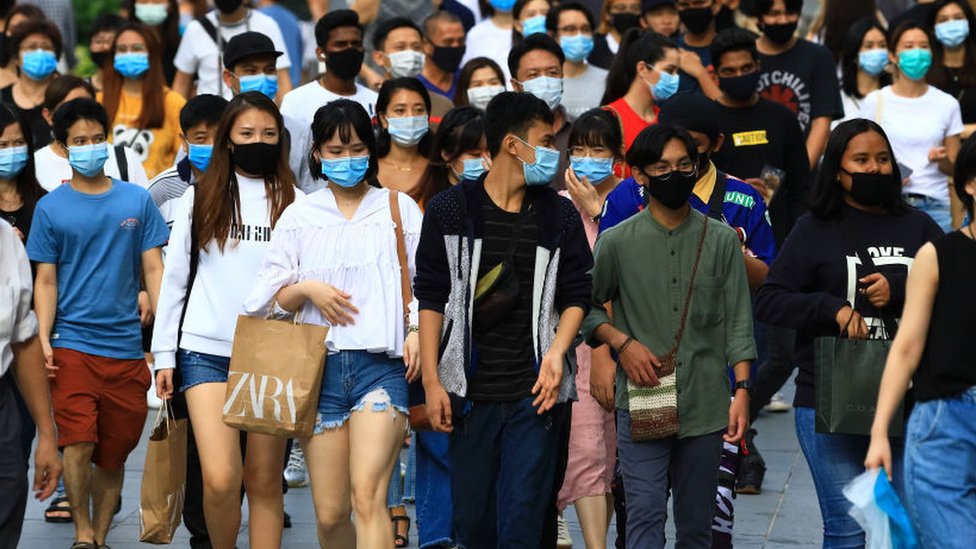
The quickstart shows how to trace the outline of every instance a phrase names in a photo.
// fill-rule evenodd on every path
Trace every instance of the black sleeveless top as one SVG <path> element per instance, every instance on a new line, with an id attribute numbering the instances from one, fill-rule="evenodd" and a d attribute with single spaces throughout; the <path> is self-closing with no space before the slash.
<path id="1" fill-rule="evenodd" d="M 939 280 L 930 322 L 925 350 L 914 380 L 916 400 L 922 401 L 955 396 L 976 385 L 976 353 L 970 344 L 976 331 L 976 243 L 958 230 L 933 241 L 938 257 Z"/>

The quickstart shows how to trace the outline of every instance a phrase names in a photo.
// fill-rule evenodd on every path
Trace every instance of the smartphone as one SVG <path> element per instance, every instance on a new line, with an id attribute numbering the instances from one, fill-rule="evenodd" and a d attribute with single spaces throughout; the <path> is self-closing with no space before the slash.
<path id="1" fill-rule="evenodd" d="M 900 179 L 904 181 L 910 178 L 913 173 L 913 170 L 901 162 L 897 162 L 897 166 L 899 171 Z"/>

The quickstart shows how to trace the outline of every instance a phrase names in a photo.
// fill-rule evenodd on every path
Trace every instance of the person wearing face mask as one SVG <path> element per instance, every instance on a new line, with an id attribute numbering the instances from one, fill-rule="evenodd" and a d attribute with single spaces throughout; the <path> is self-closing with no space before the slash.
<path id="1" fill-rule="evenodd" d="M 568 158 L 565 154 L 568 148 L 568 139 L 572 124 L 567 115 L 566 110 L 561 104 L 563 88 L 563 66 L 565 58 L 562 48 L 547 34 L 536 34 L 527 38 L 520 44 L 513 48 L 509 55 L 508 64 L 513 76 L 511 84 L 515 91 L 529 93 L 543 100 L 554 113 L 554 138 L 553 147 L 560 153 L 558 171 L 551 184 L 557 191 L 565 189 L 564 173 L 568 165 Z"/>
<path id="2" fill-rule="evenodd" d="M 668 496 L 672 491 L 677 537 L 685 547 L 711 547 L 714 505 L 702 505 L 702 501 L 715 501 L 723 443 L 737 445 L 749 427 L 750 363 L 756 358 L 750 294 L 742 258 L 742 244 L 735 231 L 688 206 L 698 177 L 698 145 L 685 130 L 661 124 L 643 130 L 626 154 L 635 180 L 646 188 L 647 208 L 599 237 L 594 250 L 592 307 L 581 328 L 584 341 L 594 349 L 606 344 L 620 357 L 616 375 L 617 444 L 626 497 L 628 547 L 663 548 Z M 735 387 L 732 393 L 727 364 L 734 370 Z M 670 401 L 671 414 L 653 403 Z M 612 320 L 608 313 L 606 303 L 612 303 Z M 646 306 L 664 301 L 664 307 Z M 683 375 L 690 367 L 697 373 Z"/>
<path id="3" fill-rule="evenodd" d="M 485 110 L 491 99 L 505 91 L 504 71 L 492 60 L 485 57 L 479 57 L 468 61 L 459 73 L 457 89 L 454 99 L 455 105 L 460 106 L 470 105 Z"/>
<path id="4" fill-rule="evenodd" d="M 191 97 L 195 86 L 195 93 L 221 95 L 227 99 L 232 97 L 232 90 L 225 85 L 222 77 L 224 49 L 232 37 L 245 32 L 258 32 L 270 37 L 276 51 L 283 52 L 276 63 L 279 90 L 282 96 L 290 91 L 293 86 L 289 71 L 293 63 L 300 62 L 291 58 L 281 31 L 274 19 L 258 10 L 252 10 L 244 0 L 214 0 L 215 9 L 189 22 L 183 34 L 174 61 L 176 72 L 172 86 L 175 91 L 186 98 Z"/>
<path id="5" fill-rule="evenodd" d="M 281 104 L 281 111 L 293 143 L 289 157 L 291 167 L 300 188 L 307 192 L 320 188 L 325 183 L 308 171 L 307 152 L 303 144 L 311 144 L 311 122 L 317 108 L 337 99 L 346 98 L 361 104 L 370 116 L 375 116 L 376 92 L 356 82 L 364 59 L 363 30 L 356 12 L 349 10 L 335 10 L 326 14 L 316 23 L 315 34 L 318 47 L 316 51 L 318 58 L 325 60 L 326 72 L 316 79 L 295 89 L 284 97 Z"/>
<path id="6" fill-rule="evenodd" d="M 470 55 L 466 45 L 468 41 L 463 26 L 457 16 L 452 13 L 442 10 L 435 13 L 426 19 L 423 24 L 424 34 L 423 51 L 426 59 L 421 72 L 416 78 L 433 94 L 441 95 L 450 100 L 456 95 L 458 79 L 458 70 L 463 60 L 476 56 Z"/>
<path id="7" fill-rule="evenodd" d="M 319 416 L 312 436 L 302 443 L 316 507 L 318 538 L 324 547 L 393 547 L 394 538 L 385 498 L 396 458 L 403 444 L 407 418 L 407 384 L 419 376 L 419 345 L 417 303 L 401 276 L 412 278 L 423 213 L 408 195 L 379 187 L 375 179 L 377 168 L 376 146 L 370 118 L 360 104 L 341 98 L 318 109 L 313 120 L 312 141 L 306 156 L 311 172 L 327 180 L 327 186 L 288 207 L 276 227 L 256 284 L 244 303 L 245 314 L 262 317 L 270 313 L 281 316 L 301 315 L 303 322 L 330 327 L 325 343 L 329 352 L 317 408 Z"/>
<path id="8" fill-rule="evenodd" d="M 25 126 L 16 113 L 7 106 L 0 106 L 0 126 L 2 130 L 0 137 L 0 199 L 0 219 L 7 221 L 17 234 L 21 242 L 26 242 L 29 235 L 33 214 L 36 204 L 47 192 L 37 181 L 34 168 L 33 149 L 29 136 L 29 128 L 25 131 Z M 28 442 L 25 454 L 30 454 L 30 444 Z"/>
<path id="9" fill-rule="evenodd" d="M 124 6 L 129 12 L 129 22 L 139 22 L 151 28 L 161 46 L 161 60 L 164 76 L 167 83 L 173 82 L 176 70 L 173 62 L 181 40 L 180 27 L 180 16 L 177 0 L 126 0 Z"/>
<path id="10" fill-rule="evenodd" d="M 29 20 L 43 20 L 47 19 L 43 10 L 33 5 L 23 3 L 8 7 L 2 18 L 4 22 L 4 30 L 0 35 L 0 73 L 0 89 L 16 82 L 19 77 L 18 60 L 17 56 L 8 51 L 8 44 L 14 28 L 18 25 Z M 0 7 L 0 11 L 5 9 Z"/>
<path id="11" fill-rule="evenodd" d="M 141 279 L 150 295 L 150 313 L 159 294 L 163 264 L 160 250 L 170 234 L 146 189 L 104 175 L 109 127 L 105 108 L 90 99 L 75 99 L 64 104 L 54 113 L 54 139 L 68 151 L 73 174 L 69 182 L 47 194 L 36 206 L 27 247 L 29 259 L 37 263 L 35 307 L 39 325 L 39 337 L 48 370 L 55 374 L 49 379 L 59 447 L 63 449 L 65 468 L 64 478 L 69 498 L 76 546 L 95 547 L 104 545 L 121 492 L 125 461 L 141 439 L 147 413 L 146 393 L 151 381 L 143 350 L 138 299 Z"/>
<path id="12" fill-rule="evenodd" d="M 561 102 L 570 121 L 574 120 L 583 113 L 598 105 L 603 95 L 608 72 L 587 62 L 594 46 L 593 34 L 594 20 L 589 11 L 581 4 L 574 2 L 564 2 L 550 11 L 546 23 L 548 32 L 559 44 L 565 56 L 563 65 L 564 89 Z"/>
<path id="13" fill-rule="evenodd" d="M 51 129 L 42 113 L 42 105 L 46 88 L 57 76 L 57 59 L 61 56 L 62 41 L 60 32 L 50 21 L 33 19 L 20 24 L 15 28 L 8 41 L 8 51 L 12 54 L 16 52 L 19 77 L 12 85 L 0 89 L 0 101 L 15 109 L 31 130 L 35 149 L 42 148 L 51 142 Z"/>
<path id="14" fill-rule="evenodd" d="M 676 39 L 681 51 L 681 63 L 679 91 L 701 91 L 710 98 L 717 98 L 722 94 L 713 78 L 714 69 L 712 63 L 710 48 L 717 33 L 716 26 L 716 17 L 722 6 L 720 0 L 678 0 L 676 4 L 680 20 L 684 30 Z"/>
<path id="15" fill-rule="evenodd" d="M 224 68 L 223 77 L 225 85 L 233 91 L 234 95 L 251 91 L 258 91 L 274 101 L 278 98 L 278 81 L 276 68 L 276 60 L 283 53 L 275 50 L 273 42 L 265 35 L 255 32 L 245 32 L 232 38 L 225 47 L 223 58 Z"/>
<path id="16" fill-rule="evenodd" d="M 466 49 L 460 60 L 460 64 L 466 64 L 469 60 L 479 57 L 486 57 L 493 60 L 506 71 L 505 78 L 506 82 L 510 77 L 505 61 L 509 52 L 513 46 L 514 19 L 513 10 L 517 0 L 482 0 L 482 12 L 489 14 L 488 18 L 478 23 L 467 32 Z"/>
<path id="17" fill-rule="evenodd" d="M 88 82 L 95 91 L 101 91 L 103 84 L 103 78 L 106 68 L 111 71 L 112 53 L 111 49 L 116 36 L 121 28 L 126 25 L 126 20 L 118 15 L 109 13 L 103 13 L 95 20 L 90 29 L 89 52 L 91 59 L 96 68 L 96 72 L 88 78 Z M 109 66 L 105 67 L 107 60 Z"/>
<path id="18" fill-rule="evenodd" d="M 894 71 L 893 83 L 866 96 L 862 102 L 860 117 L 875 121 L 885 130 L 897 158 L 910 172 L 901 174 L 904 185 L 901 191 L 909 204 L 928 213 L 945 232 L 951 231 L 953 225 L 948 187 L 948 179 L 961 143 L 960 136 L 964 129 L 959 103 L 956 99 L 926 82 L 925 78 L 932 64 L 932 38 L 923 26 L 910 22 L 895 29 L 888 38 L 889 59 Z"/>
<path id="19" fill-rule="evenodd" d="M 823 521 L 824 547 L 859 547 L 865 544 L 864 532 L 848 513 L 850 505 L 842 493 L 844 486 L 865 470 L 864 458 L 870 439 L 866 434 L 842 434 L 823 432 L 815 426 L 816 407 L 815 337 L 841 335 L 851 339 L 891 339 L 890 326 L 896 324 L 905 303 L 906 281 L 916 253 L 928 242 L 938 239 L 943 231 L 922 212 L 908 206 L 902 198 L 896 155 L 882 128 L 870 120 L 856 119 L 844 122 L 831 133 L 816 183 L 811 212 L 801 218 L 773 263 L 768 276 L 754 297 L 756 314 L 760 321 L 797 330 L 794 358 L 799 367 L 794 403 L 797 438 L 813 478 Z M 903 495 L 902 442 L 898 438 L 893 466 L 887 470 L 897 491 Z"/>
<path id="20" fill-rule="evenodd" d="M 643 14 L 641 19 L 643 28 L 647 29 L 672 38 L 677 39 L 679 35 L 681 22 L 675 0 L 643 0 L 642 5 L 642 10 Z"/>
<path id="21" fill-rule="evenodd" d="M 404 77 L 386 81 L 380 91 L 376 105 L 379 124 L 377 135 L 377 154 L 379 167 L 376 179 L 383 187 L 413 196 L 417 192 L 419 183 L 426 169 L 430 150 L 430 97 L 426 90 L 416 79 Z"/>
<path id="22" fill-rule="evenodd" d="M 512 44 L 515 45 L 529 36 L 534 34 L 547 32 L 546 23 L 547 15 L 554 6 L 552 0 L 517 0 L 513 10 L 513 16 L 515 20 L 513 26 Z"/>
<path id="23" fill-rule="evenodd" d="M 754 0 L 758 28 L 763 32 L 756 44 L 759 53 L 760 65 L 759 91 L 762 96 L 784 105 L 794 113 L 805 135 L 808 160 L 810 167 L 816 165 L 822 153 L 830 132 L 830 124 L 832 120 L 843 116 L 843 106 L 841 100 L 836 64 L 827 48 L 795 36 L 803 0 Z"/>
<path id="24" fill-rule="evenodd" d="M 179 138 L 179 113 L 186 100 L 179 94 L 165 86 L 161 64 L 159 44 L 151 30 L 144 25 L 130 23 L 121 29 L 113 45 L 114 58 L 111 70 L 107 70 L 103 78 L 104 89 L 95 96 L 106 108 L 112 128 L 111 141 L 130 148 L 139 154 L 141 163 L 150 178 L 172 166 L 182 144 Z"/>
<path id="25" fill-rule="evenodd" d="M 642 0 L 604 0 L 598 32 L 594 36 L 594 49 L 589 58 L 590 63 L 606 70 L 610 69 L 614 58 L 620 50 L 620 46 L 627 31 L 633 28 L 641 29 L 642 25 Z"/>
<path id="26" fill-rule="evenodd" d="M 564 360 L 582 320 L 590 289 L 588 271 L 593 263 L 579 216 L 569 200 L 559 197 L 549 184 L 556 174 L 559 153 L 552 148 L 554 116 L 546 103 L 530 94 L 505 92 L 492 99 L 485 114 L 485 138 L 492 161 L 491 169 L 476 180 L 465 180 L 429 201 L 417 253 L 415 291 L 420 307 L 421 364 L 428 414 L 435 432 L 450 433 L 449 458 L 453 503 L 453 525 L 457 543 L 469 547 L 539 547 L 549 525 L 545 515 L 551 503 L 559 449 L 559 439 L 552 408 L 566 404 L 573 381 Z M 484 501 L 497 501 L 497 516 L 485 524 Z M 498 455 L 518 455 L 518 459 L 497 460 Z M 471 302 L 473 307 L 457 306 L 456 299 Z M 478 353 L 467 353 L 468 340 Z"/>
<path id="27" fill-rule="evenodd" d="M 976 131 L 976 17 L 971 6 L 967 2 L 958 0 L 942 0 L 937 2 L 928 21 L 929 28 L 933 29 L 937 41 L 933 50 L 933 64 L 926 81 L 956 98 L 960 102 L 961 114 L 964 126 L 961 138 L 965 140 Z"/>
<path id="28" fill-rule="evenodd" d="M 885 30 L 874 18 L 864 18 L 857 21 L 847 29 L 840 62 L 842 89 L 842 101 L 844 109 L 844 118 L 832 121 L 832 129 L 845 120 L 857 117 L 860 111 L 861 102 L 866 95 L 891 83 L 891 75 L 886 69 L 888 65 L 888 55 Z"/>

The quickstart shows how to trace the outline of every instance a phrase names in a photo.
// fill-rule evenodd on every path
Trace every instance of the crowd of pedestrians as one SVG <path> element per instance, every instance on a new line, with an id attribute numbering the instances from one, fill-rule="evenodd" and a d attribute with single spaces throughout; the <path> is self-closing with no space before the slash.
<path id="1" fill-rule="evenodd" d="M 843 489 L 867 468 L 884 468 L 924 548 L 964 548 L 976 541 L 976 429 L 976 364 L 964 345 L 976 296 L 965 269 L 976 266 L 973 208 L 976 187 L 976 18 L 971 1 L 821 0 L 551 0 L 101 0 L 96 19 L 67 0 L 0 1 L 0 486 L 0 547 L 16 547 L 24 520 L 30 463 L 37 497 L 52 499 L 44 520 L 74 523 L 74 549 L 107 549 L 128 459 L 142 438 L 149 409 L 163 405 L 187 423 L 185 494 L 182 516 L 192 547 L 234 548 L 246 497 L 250 547 L 278 548 L 291 522 L 282 497 L 289 487 L 310 486 L 320 547 L 408 547 L 414 525 L 422 548 L 570 548 L 563 512 L 574 505 L 587 549 L 663 547 L 670 508 L 678 548 L 732 548 L 736 495 L 761 494 L 766 465 L 759 450 L 764 413 L 793 412 L 798 442 L 816 485 L 825 547 L 864 547 L 866 533 L 852 515 Z M 310 437 L 290 438 L 226 424 L 226 397 L 241 316 L 326 327 Z M 833 352 L 851 339 L 877 345 L 876 377 L 839 391 L 836 382 L 866 354 Z M 858 397 L 872 410 L 853 427 L 833 421 L 831 402 Z M 796 374 L 795 399 L 786 403 L 779 390 Z"/>

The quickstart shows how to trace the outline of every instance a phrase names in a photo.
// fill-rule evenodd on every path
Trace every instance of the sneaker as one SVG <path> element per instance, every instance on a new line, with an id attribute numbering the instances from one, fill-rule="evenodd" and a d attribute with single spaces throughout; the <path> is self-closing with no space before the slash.
<path id="1" fill-rule="evenodd" d="M 766 412 L 777 413 L 784 413 L 790 411 L 792 408 L 790 404 L 785 401 L 781 392 L 778 392 L 773 395 L 768 404 L 763 408 Z"/>
<path id="2" fill-rule="evenodd" d="M 156 389 L 155 376 L 151 375 L 151 385 L 147 392 L 147 400 L 148 408 L 154 410 L 160 409 L 163 405 L 163 401 L 156 395 Z M 149 365 L 150 373 L 152 374 L 153 365 Z"/>
<path id="3" fill-rule="evenodd" d="M 557 548 L 562 549 L 571 549 L 573 544 L 569 532 L 567 523 L 560 513 L 557 520 Z"/>
<path id="4" fill-rule="evenodd" d="M 737 494 L 757 495 L 762 493 L 762 484 L 766 470 L 765 462 L 754 444 L 754 438 L 757 432 L 753 429 L 749 429 L 741 444 L 741 452 L 742 456 L 739 467 L 736 490 Z"/>
<path id="5" fill-rule="evenodd" d="M 299 487 L 303 487 L 308 485 L 306 465 L 302 448 L 298 440 L 295 440 L 290 453 L 287 466 L 284 472 L 284 476 L 288 486 L 294 488 Z"/>

